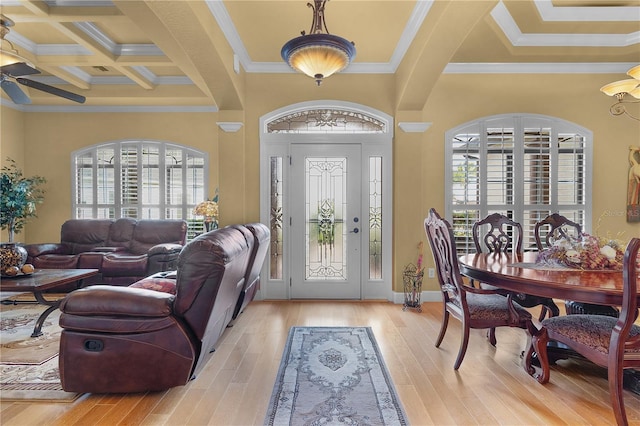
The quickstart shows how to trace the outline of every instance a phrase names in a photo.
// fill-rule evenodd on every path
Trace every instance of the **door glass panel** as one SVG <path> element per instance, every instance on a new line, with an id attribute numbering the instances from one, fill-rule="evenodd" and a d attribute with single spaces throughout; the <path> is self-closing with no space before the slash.
<path id="1" fill-rule="evenodd" d="M 369 279 L 382 279 L 382 157 L 375 156 L 369 158 Z"/>
<path id="2" fill-rule="evenodd" d="M 282 157 L 275 157 L 270 157 L 270 170 L 271 182 L 270 191 L 270 221 L 271 239 L 269 273 L 271 279 L 282 279 L 283 275 L 283 174 Z"/>
<path id="3" fill-rule="evenodd" d="M 344 224 L 344 214 L 346 207 L 347 161 L 346 157 L 306 157 L 305 162 L 305 235 L 306 239 L 305 250 L 305 279 L 321 280 L 347 280 L 346 243 L 346 230 Z"/>

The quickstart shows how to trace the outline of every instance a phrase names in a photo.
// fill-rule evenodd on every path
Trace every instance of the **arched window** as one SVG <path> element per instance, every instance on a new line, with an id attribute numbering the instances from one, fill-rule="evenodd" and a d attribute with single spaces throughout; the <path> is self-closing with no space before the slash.
<path id="1" fill-rule="evenodd" d="M 492 213 L 499 212 L 522 224 L 524 232 L 523 248 L 533 250 L 535 246 L 533 231 L 535 223 L 552 213 L 557 212 L 580 224 L 587 232 L 591 222 L 592 133 L 586 129 L 569 122 L 551 117 L 530 114 L 524 115 L 513 114 L 488 117 L 464 124 L 447 132 L 445 136 L 446 149 L 445 172 L 446 215 L 451 221 L 460 252 L 474 251 L 471 233 L 472 223 Z"/>
<path id="2" fill-rule="evenodd" d="M 202 231 L 202 218 L 195 219 L 192 212 L 195 205 L 207 198 L 208 157 L 206 153 L 174 144 L 162 142 L 136 140 L 105 143 L 86 148 L 72 153 L 73 198 L 72 205 L 74 218 L 119 218 L 123 217 L 145 219 L 188 219 L 190 235 Z"/>

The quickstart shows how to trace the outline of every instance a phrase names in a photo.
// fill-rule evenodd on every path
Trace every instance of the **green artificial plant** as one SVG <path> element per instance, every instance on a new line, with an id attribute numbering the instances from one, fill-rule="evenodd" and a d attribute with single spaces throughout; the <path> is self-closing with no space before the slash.
<path id="1" fill-rule="evenodd" d="M 40 176 L 24 177 L 21 169 L 19 169 L 13 159 L 7 158 L 9 164 L 2 167 L 0 175 L 0 221 L 1 229 L 8 229 L 9 242 L 13 242 L 15 234 L 20 232 L 29 218 L 36 217 L 36 204 L 42 203 L 44 199 L 44 190 L 39 187 L 46 182 L 46 178 Z"/>

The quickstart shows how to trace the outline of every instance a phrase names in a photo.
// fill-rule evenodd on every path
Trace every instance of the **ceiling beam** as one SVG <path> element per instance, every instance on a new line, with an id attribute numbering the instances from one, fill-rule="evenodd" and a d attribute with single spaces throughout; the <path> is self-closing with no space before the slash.
<path id="1" fill-rule="evenodd" d="M 117 65 L 112 65 L 115 69 L 130 79 L 143 88 L 149 90 L 153 89 L 156 85 L 150 79 L 134 69 L 129 67 Z"/>
<path id="2" fill-rule="evenodd" d="M 208 98 L 215 104 L 214 96 L 207 80 L 195 62 L 195 59 L 185 46 L 185 44 L 192 43 L 199 44 L 193 40 L 186 41 L 183 33 L 189 32 L 191 28 L 197 20 L 189 13 L 185 15 L 183 2 L 165 2 L 114 0 L 114 4 L 139 27 L 152 42 L 165 53 L 202 92 Z"/>
<path id="3" fill-rule="evenodd" d="M 497 4 L 497 0 L 493 1 L 458 1 L 449 2 L 435 2 L 423 24 L 416 39 L 421 41 L 413 44 L 407 53 L 396 74 L 397 92 L 396 109 L 400 111 L 419 111 L 423 109 L 436 82 L 451 59 L 472 30 L 490 11 Z"/>
<path id="4" fill-rule="evenodd" d="M 56 66 L 50 66 L 40 63 L 39 62 L 38 67 L 41 71 L 44 71 L 69 83 L 78 88 L 88 90 L 91 88 L 91 83 L 87 81 L 80 77 L 74 74 Z"/>

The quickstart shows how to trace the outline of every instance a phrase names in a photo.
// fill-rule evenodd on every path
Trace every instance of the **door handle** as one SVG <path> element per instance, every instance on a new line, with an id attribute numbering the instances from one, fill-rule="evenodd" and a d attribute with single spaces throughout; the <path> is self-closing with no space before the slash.
<path id="1" fill-rule="evenodd" d="M 357 228 L 355 228 L 351 231 L 348 232 L 352 233 L 357 233 L 355 234 L 359 233 L 359 228 L 356 227 Z"/>

